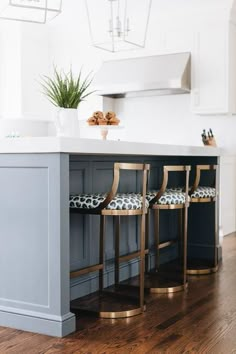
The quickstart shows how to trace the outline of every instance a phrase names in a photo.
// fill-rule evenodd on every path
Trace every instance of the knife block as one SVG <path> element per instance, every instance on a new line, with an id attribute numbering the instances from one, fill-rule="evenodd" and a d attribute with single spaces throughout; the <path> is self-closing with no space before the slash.
<path id="1" fill-rule="evenodd" d="M 216 142 L 214 137 L 207 137 L 206 139 L 202 139 L 204 146 L 208 146 L 217 147 Z"/>

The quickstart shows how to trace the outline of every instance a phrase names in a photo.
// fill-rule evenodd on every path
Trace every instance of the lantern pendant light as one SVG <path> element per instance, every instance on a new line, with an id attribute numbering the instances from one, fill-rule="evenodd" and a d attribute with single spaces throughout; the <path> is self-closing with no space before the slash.
<path id="1" fill-rule="evenodd" d="M 1 0 L 0 5 L 0 19 L 12 20 L 26 22 L 45 24 L 47 21 L 52 19 L 61 13 L 62 4 L 62 0 Z"/>
<path id="2" fill-rule="evenodd" d="M 144 48 L 146 40 L 152 0 L 85 0 L 86 7 L 89 25 L 90 34 L 93 46 L 105 50 L 113 52 L 140 48 Z"/>

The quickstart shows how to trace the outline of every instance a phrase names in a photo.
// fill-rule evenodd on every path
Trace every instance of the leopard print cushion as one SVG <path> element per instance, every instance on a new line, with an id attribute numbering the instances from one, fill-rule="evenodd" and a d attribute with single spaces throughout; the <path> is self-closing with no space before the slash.
<path id="1" fill-rule="evenodd" d="M 160 198 L 155 204 L 167 205 L 174 204 L 184 204 L 185 202 L 185 194 L 182 190 L 181 188 L 167 188 L 163 195 Z M 151 191 L 147 193 L 147 199 L 149 202 L 154 198 L 157 193 L 157 191 Z"/>
<path id="2" fill-rule="evenodd" d="M 216 195 L 216 189 L 211 187 L 200 186 L 193 192 L 195 193 L 191 194 L 191 198 L 214 198 Z"/>
<path id="3" fill-rule="evenodd" d="M 113 210 L 133 210 L 142 209 L 142 198 L 141 194 L 131 193 L 118 193 L 112 201 L 107 205 L 106 209 Z M 70 196 L 70 208 L 89 209 L 93 209 L 99 206 L 106 198 L 107 194 L 100 194 L 97 193 L 93 194 L 79 194 Z M 149 204 L 146 200 L 146 208 L 148 208 Z"/>

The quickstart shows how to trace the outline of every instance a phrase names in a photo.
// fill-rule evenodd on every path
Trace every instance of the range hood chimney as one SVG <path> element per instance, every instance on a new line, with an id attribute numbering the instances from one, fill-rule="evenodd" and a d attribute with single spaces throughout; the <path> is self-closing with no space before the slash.
<path id="1" fill-rule="evenodd" d="M 191 84 L 190 53 L 176 53 L 178 54 L 173 54 L 153 56 L 110 61 L 104 62 L 94 78 L 94 82 L 93 83 L 98 94 L 102 96 L 115 98 L 144 96 L 170 94 L 181 94 L 190 92 Z"/>

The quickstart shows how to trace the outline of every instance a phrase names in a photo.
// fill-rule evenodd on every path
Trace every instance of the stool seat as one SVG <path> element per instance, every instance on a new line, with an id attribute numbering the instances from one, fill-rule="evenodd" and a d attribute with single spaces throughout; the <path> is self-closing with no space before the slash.
<path id="1" fill-rule="evenodd" d="M 185 198 L 184 187 L 176 187 L 172 188 L 167 188 L 166 191 L 156 204 L 181 204 L 185 202 Z M 206 186 L 198 186 L 196 190 L 190 195 L 190 198 L 215 198 L 216 196 L 216 189 L 212 187 Z M 149 191 L 147 195 L 147 200 L 150 202 L 157 192 L 158 191 Z"/>
<path id="2" fill-rule="evenodd" d="M 107 210 L 141 210 L 143 202 L 142 201 L 142 195 L 139 193 L 117 193 L 116 195 L 106 207 Z M 107 195 L 106 193 L 95 193 L 91 194 L 78 194 L 70 196 L 70 208 L 88 209 L 92 209 L 96 208 L 106 199 Z M 149 204 L 147 200 L 145 208 L 148 208 Z"/>
<path id="3" fill-rule="evenodd" d="M 191 194 L 191 198 L 215 198 L 216 196 L 216 189 L 212 187 L 202 186 L 198 186 L 196 190 Z"/>
<path id="4" fill-rule="evenodd" d="M 182 190 L 181 188 L 166 188 L 165 192 L 163 194 L 155 203 L 156 204 L 164 205 L 179 204 L 184 204 L 185 202 L 185 194 Z M 147 197 L 146 197 L 149 202 L 155 197 L 158 191 L 150 191 L 147 193 Z"/>

